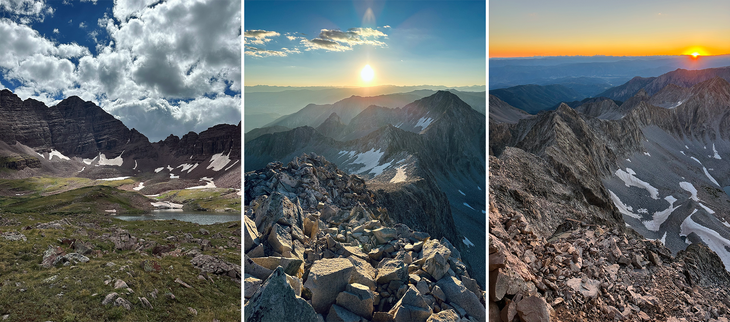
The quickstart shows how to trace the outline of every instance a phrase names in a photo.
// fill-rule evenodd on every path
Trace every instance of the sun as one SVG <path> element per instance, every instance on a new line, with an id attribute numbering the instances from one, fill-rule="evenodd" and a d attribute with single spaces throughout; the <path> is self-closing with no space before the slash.
<path id="1" fill-rule="evenodd" d="M 366 64 L 361 71 L 360 75 L 362 80 L 365 82 L 369 82 L 373 80 L 374 76 L 374 72 L 372 68 L 368 65 L 370 64 Z"/>
<path id="2" fill-rule="evenodd" d="M 701 55 L 697 52 L 694 52 L 690 55 L 694 58 L 696 58 Z"/>

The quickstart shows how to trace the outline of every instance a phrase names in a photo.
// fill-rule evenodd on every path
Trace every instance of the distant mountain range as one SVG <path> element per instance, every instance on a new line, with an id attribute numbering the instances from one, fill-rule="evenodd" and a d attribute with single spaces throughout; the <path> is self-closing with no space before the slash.
<path id="1" fill-rule="evenodd" d="M 559 103 L 580 100 L 586 97 L 577 92 L 562 85 L 547 85 L 543 86 L 535 85 L 521 85 L 502 89 L 490 90 L 490 96 L 494 96 L 507 103 L 517 108 L 533 114 L 543 110 L 547 110 Z"/>
<path id="2" fill-rule="evenodd" d="M 444 86 L 433 86 L 429 85 L 417 86 L 389 86 L 357 87 L 290 87 L 268 86 L 245 86 L 244 110 L 245 128 L 247 132 L 254 128 L 263 127 L 281 117 L 296 112 L 309 104 L 320 105 L 330 104 L 353 96 L 366 97 L 374 97 L 392 94 L 404 94 L 419 92 L 420 97 L 413 98 L 405 103 L 433 94 L 435 90 L 449 89 L 462 92 L 486 92 L 486 86 L 469 86 L 448 88 Z M 386 105 L 388 107 L 402 107 L 403 105 Z M 483 98 L 480 105 L 484 107 Z"/>
<path id="3" fill-rule="evenodd" d="M 151 143 L 145 136 L 134 129 L 129 129 L 121 122 L 91 102 L 84 101 L 75 96 L 65 99 L 55 106 L 48 107 L 41 102 L 30 99 L 24 101 L 8 90 L 1 90 L 0 95 L 0 168 L 11 170 L 0 172 L 1 177 L 20 178 L 43 175 L 67 177 L 73 176 L 97 179 L 140 175 L 145 174 L 162 179 L 181 179 L 182 185 L 197 186 L 202 177 L 218 182 L 220 186 L 240 186 L 240 180 L 230 180 L 230 176 L 240 175 L 241 144 L 240 139 L 241 124 L 236 125 L 220 124 L 200 133 L 190 132 L 181 138 L 173 135 L 162 141 Z"/>

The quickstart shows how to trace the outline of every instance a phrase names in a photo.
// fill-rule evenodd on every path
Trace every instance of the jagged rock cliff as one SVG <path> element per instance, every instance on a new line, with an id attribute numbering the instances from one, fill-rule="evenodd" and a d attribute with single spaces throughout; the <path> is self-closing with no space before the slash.
<path id="1" fill-rule="evenodd" d="M 481 321 L 486 319 L 483 292 L 476 281 L 469 276 L 458 249 L 446 238 L 434 239 L 427 233 L 412 230 L 407 225 L 394 222 L 391 211 L 380 203 L 381 195 L 374 193 L 359 176 L 346 174 L 322 157 L 303 155 L 285 165 L 278 162 L 271 163 L 264 169 L 246 173 L 244 249 L 246 259 L 244 296 L 247 300 L 244 309 L 248 321 L 270 321 L 275 317 L 288 319 L 294 316 L 282 315 L 292 304 L 301 315 L 296 317 L 303 321 L 325 320 L 422 321 L 437 319 Z"/>

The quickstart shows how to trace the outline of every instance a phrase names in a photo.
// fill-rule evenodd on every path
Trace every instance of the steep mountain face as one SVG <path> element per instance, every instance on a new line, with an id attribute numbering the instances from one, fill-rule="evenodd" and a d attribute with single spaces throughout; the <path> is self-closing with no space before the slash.
<path id="1" fill-rule="evenodd" d="M 333 138 L 340 136 L 345 127 L 340 118 L 337 114 L 333 112 L 325 121 L 316 128 L 318 132 L 325 136 Z"/>
<path id="2" fill-rule="evenodd" d="M 484 206 L 483 194 L 485 170 L 485 132 L 484 115 L 477 112 L 450 92 L 440 91 L 433 95 L 413 102 L 401 108 L 391 109 L 372 105 L 353 119 L 338 138 L 330 138 L 309 127 L 301 127 L 289 131 L 264 135 L 247 143 L 245 157 L 247 171 L 262 167 L 273 161 L 286 162 L 303 153 L 315 153 L 326 158 L 348 173 L 359 175 L 367 179 L 379 196 L 392 210 L 391 217 L 436 236 L 462 241 L 458 244 L 468 262 L 477 272 L 483 266 Z"/>
<path id="3" fill-rule="evenodd" d="M 494 95 L 489 95 L 489 121 L 496 123 L 517 123 L 521 119 L 530 117 L 530 115 L 522 110 L 516 108 L 503 101 Z"/>
<path id="4" fill-rule="evenodd" d="M 54 149 L 64 154 L 90 158 L 102 153 L 117 155 L 124 150 L 122 146 L 128 144 L 139 145 L 138 152 L 142 153 L 151 151 L 148 140 L 135 131 L 126 128 L 123 123 L 90 102 L 85 102 L 79 98 L 74 96 L 61 101 L 58 105 L 48 108 L 42 103 L 31 99 L 23 101 L 7 89 L 0 91 L 0 140 L 10 144 L 17 142 L 40 149 L 44 152 Z"/>
<path id="5" fill-rule="evenodd" d="M 655 79 L 657 77 L 642 77 L 636 76 L 627 82 L 623 84 L 609 89 L 597 95 L 597 96 L 610 98 L 615 100 L 624 101 L 632 97 L 640 90 Z"/>
<path id="6" fill-rule="evenodd" d="M 95 179 L 138 175 L 142 173 L 153 173 L 154 180 L 163 179 L 180 179 L 182 187 L 199 185 L 198 180 L 203 177 L 216 179 L 232 171 L 240 171 L 241 145 L 240 138 L 241 124 L 235 125 L 220 124 L 199 133 L 190 132 L 181 138 L 171 136 L 161 142 L 151 143 L 145 136 L 134 129 L 129 129 L 121 122 L 91 102 L 86 102 L 76 97 L 67 98 L 55 106 L 47 107 L 42 103 L 31 99 L 23 101 L 8 90 L 1 90 L 0 95 L 0 156 L 2 166 L 17 171 L 4 173 L 4 177 L 21 178 L 41 175 L 86 177 Z"/>
<path id="7" fill-rule="evenodd" d="M 490 218 L 490 237 L 502 244 L 490 250 L 490 274 L 499 286 L 492 289 L 497 296 L 491 298 L 497 310 L 508 310 L 532 289 L 536 289 L 562 320 L 594 320 L 638 318 L 646 320 L 665 320 L 669 317 L 682 317 L 692 320 L 706 320 L 726 313 L 712 313 L 711 307 L 725 307 L 713 293 L 714 288 L 726 289 L 730 279 L 730 217 L 726 214 L 730 200 L 722 189 L 730 184 L 730 166 L 722 159 L 730 155 L 730 140 L 727 130 L 730 107 L 730 83 L 717 76 L 686 88 L 669 84 L 652 96 L 642 89 L 619 106 L 605 100 L 583 105 L 573 110 L 566 105 L 515 124 L 502 124 L 490 132 Z M 662 311 L 653 308 L 699 306 L 689 301 L 677 303 L 669 294 L 689 284 L 706 299 L 698 309 Z M 630 273 L 638 269 L 653 282 L 672 275 L 685 276 L 682 284 L 657 282 L 648 284 L 645 278 Z M 614 283 L 616 274 L 625 276 L 617 288 L 600 286 L 603 282 Z M 572 318 L 570 311 L 591 312 L 581 318 Z M 510 297 L 502 297 L 499 289 L 510 286 Z M 652 297 L 652 307 L 644 306 L 641 298 Z M 526 240 L 515 241 L 513 237 L 527 231 Z M 639 309 L 630 309 L 623 300 L 632 301 Z M 547 257 L 559 259 L 551 263 L 541 262 Z M 502 262 L 497 270 L 492 270 L 492 262 Z M 623 297 L 622 289 L 629 289 L 630 298 Z M 602 258 L 603 246 L 610 254 Z M 694 81 L 691 77 L 682 84 Z M 648 240 L 635 240 L 640 236 Z M 595 306 L 600 302 L 608 306 Z"/>
<path id="8" fill-rule="evenodd" d="M 582 95 L 562 85 L 521 85 L 502 89 L 489 90 L 489 94 L 497 97 L 508 104 L 531 114 L 535 114 L 540 111 L 546 110 L 562 102 L 569 102 L 584 99 Z"/>

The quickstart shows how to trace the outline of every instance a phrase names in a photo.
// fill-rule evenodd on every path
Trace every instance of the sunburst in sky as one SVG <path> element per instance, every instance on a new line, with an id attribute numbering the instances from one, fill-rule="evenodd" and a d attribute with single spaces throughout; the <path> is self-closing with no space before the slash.
<path id="1" fill-rule="evenodd" d="M 244 42 L 245 85 L 310 86 L 440 85 L 451 86 L 484 85 L 486 64 L 486 1 L 283 1 L 277 2 L 245 1 Z"/>
<path id="2" fill-rule="evenodd" d="M 489 31 L 490 35 L 489 57 L 513 57 L 579 55 L 636 56 L 665 55 L 691 55 L 696 52 L 700 56 L 730 54 L 730 2 L 716 0 L 693 2 L 672 0 L 659 2 L 630 0 L 578 2 L 573 0 L 541 1 L 536 0 L 516 1 L 497 0 L 489 2 Z"/>

